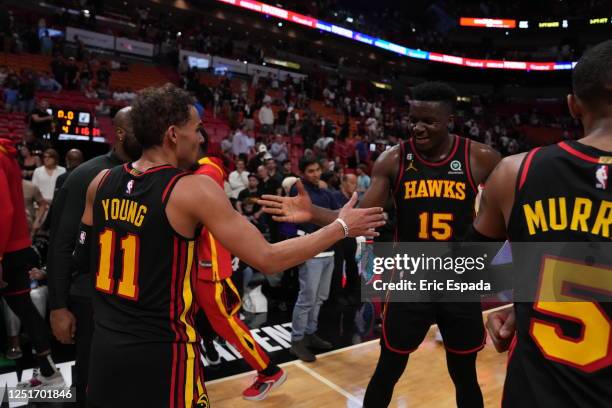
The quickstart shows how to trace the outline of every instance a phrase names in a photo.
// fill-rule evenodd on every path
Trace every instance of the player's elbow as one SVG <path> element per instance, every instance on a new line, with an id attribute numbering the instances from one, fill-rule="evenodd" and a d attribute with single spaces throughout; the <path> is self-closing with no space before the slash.
<path id="1" fill-rule="evenodd" d="M 257 270 L 266 275 L 270 275 L 274 274 L 278 272 L 278 266 L 279 261 L 276 259 L 278 256 L 275 251 L 272 245 L 268 244 L 263 251 L 259 251 L 260 255 L 257 260 L 257 265 L 253 265 Z"/>

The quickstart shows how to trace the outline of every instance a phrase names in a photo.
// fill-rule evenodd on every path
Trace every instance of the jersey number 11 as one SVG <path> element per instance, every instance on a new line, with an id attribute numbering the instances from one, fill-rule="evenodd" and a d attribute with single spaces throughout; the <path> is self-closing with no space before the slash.
<path id="1" fill-rule="evenodd" d="M 133 234 L 128 234 L 120 240 L 121 244 L 121 249 L 123 253 L 121 277 L 116 288 L 116 294 L 121 297 L 132 300 L 138 300 L 138 290 L 137 281 L 138 277 L 139 245 L 139 237 Z M 114 257 L 116 244 L 115 231 L 107 228 L 99 237 L 99 263 L 96 278 L 96 289 L 107 294 L 113 294 L 115 291 L 114 266 Z"/>

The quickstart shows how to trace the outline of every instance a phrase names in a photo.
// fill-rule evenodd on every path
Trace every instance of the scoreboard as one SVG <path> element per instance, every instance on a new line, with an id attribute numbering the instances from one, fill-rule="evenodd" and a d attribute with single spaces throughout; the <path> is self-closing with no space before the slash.
<path id="1" fill-rule="evenodd" d="M 95 126 L 94 116 L 91 112 L 57 108 L 54 107 L 49 110 L 54 119 L 59 135 L 59 140 L 75 140 L 101 142 L 105 143 L 106 141 L 99 128 Z"/>

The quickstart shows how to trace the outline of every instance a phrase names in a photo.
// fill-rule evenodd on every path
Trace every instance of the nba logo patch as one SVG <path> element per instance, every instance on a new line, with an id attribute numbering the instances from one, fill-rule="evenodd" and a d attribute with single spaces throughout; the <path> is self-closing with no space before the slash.
<path id="1" fill-rule="evenodd" d="M 81 230 L 79 238 L 79 242 L 82 246 L 85 243 L 86 239 L 86 232 Z"/>
<path id="2" fill-rule="evenodd" d="M 134 180 L 131 180 L 127 183 L 126 188 L 126 194 L 130 195 L 133 189 L 134 184 Z"/>
<path id="3" fill-rule="evenodd" d="M 596 182 L 595 187 L 601 189 L 606 190 L 608 185 L 608 165 L 601 165 L 597 167 L 597 168 L 595 176 L 596 178 Z"/>
<path id="4" fill-rule="evenodd" d="M 406 160 L 412 161 L 413 159 L 413 155 L 412 153 L 408 153 L 406 157 Z"/>

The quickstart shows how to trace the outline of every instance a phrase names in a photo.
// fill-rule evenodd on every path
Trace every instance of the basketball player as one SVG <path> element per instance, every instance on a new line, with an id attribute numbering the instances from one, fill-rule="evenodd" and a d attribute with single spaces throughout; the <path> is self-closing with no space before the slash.
<path id="1" fill-rule="evenodd" d="M 488 146 L 448 133 L 448 126 L 452 119 L 457 96 L 453 88 L 441 83 L 422 83 L 413 88 L 410 115 L 412 138 L 386 151 L 374 164 L 371 184 L 359 205 L 364 208 L 384 205 L 390 193 L 395 200 L 397 215 L 396 241 L 443 241 L 459 239 L 465 235 L 473 222 L 477 186 L 484 181 L 500 159 L 499 154 Z M 407 365 L 409 354 L 417 349 L 432 323 L 437 323 L 444 339 L 448 369 L 456 388 L 457 406 L 462 407 L 483 407 L 482 395 L 477 380 L 475 364 L 477 352 L 484 346 L 485 336 L 480 303 L 408 303 L 388 302 L 384 310 L 380 357 L 364 399 L 364 407 L 387 407 L 392 397 L 393 389 Z M 260 202 L 268 213 L 279 216 L 276 220 L 292 222 L 310 221 L 322 225 L 332 222 L 337 213 L 312 206 L 307 197 L 287 198 L 264 196 Z"/>
<path id="2" fill-rule="evenodd" d="M 528 153 L 505 158 L 491 175 L 482 198 L 481 210 L 473 226 L 474 241 L 480 237 L 506 238 L 513 242 L 609 242 L 612 219 L 612 189 L 608 177 L 612 160 L 612 39 L 589 49 L 575 67 L 573 73 L 573 93 L 567 97 L 571 116 L 582 121 L 585 137 L 579 141 L 565 141 L 555 145 L 535 149 Z M 612 305 L 609 301 L 595 301 L 597 294 L 612 293 L 610 264 L 599 270 L 608 276 L 603 281 L 604 287 L 583 288 L 586 297 L 564 302 L 515 303 L 513 308 L 494 313 L 489 318 L 488 327 L 497 349 L 502 351 L 508 348 L 509 339 L 513 338 L 502 402 L 502 407 L 609 407 L 612 400 Z M 522 269 L 532 274 L 526 277 L 536 281 L 540 279 L 540 268 L 548 259 L 540 259 Z M 596 271 L 597 267 L 572 264 L 572 269 L 584 276 Z M 535 215 L 530 211 L 540 206 L 542 211 Z"/>
<path id="3" fill-rule="evenodd" d="M 202 365 L 193 321 L 196 308 L 193 297 L 196 276 L 195 249 L 199 225 L 205 226 L 224 247 L 264 273 L 273 273 L 302 262 L 345 236 L 366 234 L 382 224 L 382 209 L 353 209 L 356 196 L 341 211 L 338 221 L 310 236 L 270 245 L 253 226 L 234 210 L 223 190 L 209 177 L 191 174 L 182 170 L 195 164 L 201 139 L 201 122 L 191 98 L 185 91 L 169 84 L 162 87 L 143 90 L 133 102 L 131 116 L 134 133 L 144 150 L 141 158 L 135 162 L 101 172 L 90 184 L 75 256 L 79 265 L 89 263 L 96 269 L 93 305 L 95 322 L 88 389 L 88 402 L 95 407 L 208 407 L 209 403 L 204 384 Z"/>
<path id="4" fill-rule="evenodd" d="M 257 372 L 257 376 L 253 384 L 243 391 L 243 398 L 250 400 L 263 400 L 274 389 L 283 384 L 287 377 L 287 373 L 275 364 L 270 362 L 270 358 L 261 348 L 252 336 L 248 327 L 237 317 L 241 306 L 241 298 L 231 278 L 232 272 L 232 254 L 220 244 L 208 230 L 204 228 L 201 233 L 198 245 L 198 276 L 196 290 L 196 298 L 198 303 L 213 329 L 216 333 L 232 345 L 244 358 L 247 363 Z M 222 161 L 215 157 L 203 157 L 198 161 L 199 167 L 194 173 L 208 176 L 222 188 L 226 178 L 226 174 Z M 205 153 L 205 142 L 202 148 L 202 153 Z"/>
<path id="5" fill-rule="evenodd" d="M 118 111 L 113 119 L 116 141 L 109 153 L 91 159 L 75 168 L 62 186 L 55 194 L 49 217 L 51 226 L 50 235 L 49 257 L 47 263 L 51 327 L 54 335 L 61 343 L 68 344 L 76 343 L 76 354 L 73 381 L 75 387 L 78 406 L 86 407 L 86 391 L 89 369 L 91 343 L 94 327 L 91 298 L 93 286 L 90 270 L 75 270 L 72 256 L 79 231 L 79 224 L 85 205 L 85 199 L 87 188 L 96 175 L 103 169 L 108 169 L 138 158 L 141 154 L 141 148 L 133 134 L 130 117 L 130 107 L 125 107 Z"/>

